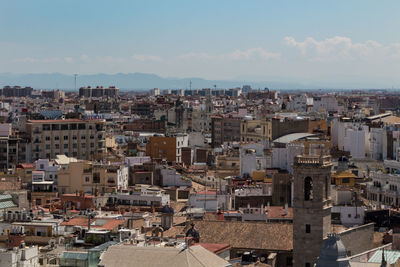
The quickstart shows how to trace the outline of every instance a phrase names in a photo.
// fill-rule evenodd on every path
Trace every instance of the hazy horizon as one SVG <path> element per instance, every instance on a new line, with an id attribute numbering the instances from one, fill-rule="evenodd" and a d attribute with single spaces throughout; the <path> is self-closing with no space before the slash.
<path id="1" fill-rule="evenodd" d="M 209 80 L 269 81 L 345 87 L 400 87 L 400 35 L 394 34 L 400 22 L 397 12 L 400 8 L 400 2 L 392 0 L 383 2 L 364 0 L 325 2 L 315 0 L 305 1 L 213 1 L 189 2 L 176 0 L 147 2 L 141 1 L 53 1 L 47 0 L 33 1 L 23 0 L 19 1 L 1 1 L 0 6 L 0 49 L 0 73 L 63 73 L 67 74 L 130 73 L 153 73 L 161 77 L 198 77 Z"/>

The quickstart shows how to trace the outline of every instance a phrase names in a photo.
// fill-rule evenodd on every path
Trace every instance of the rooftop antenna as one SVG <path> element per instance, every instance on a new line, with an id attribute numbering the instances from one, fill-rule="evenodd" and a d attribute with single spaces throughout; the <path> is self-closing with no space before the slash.
<path id="1" fill-rule="evenodd" d="M 74 78 L 75 92 L 77 89 L 77 78 L 78 74 L 74 74 Z"/>
<path id="2" fill-rule="evenodd" d="M 192 81 L 190 79 L 190 91 L 192 88 Z"/>

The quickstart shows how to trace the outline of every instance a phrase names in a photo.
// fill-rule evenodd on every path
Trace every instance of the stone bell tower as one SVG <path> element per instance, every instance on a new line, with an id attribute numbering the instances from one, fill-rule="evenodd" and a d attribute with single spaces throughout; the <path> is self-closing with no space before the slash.
<path id="1" fill-rule="evenodd" d="M 293 209 L 294 213 L 293 224 L 293 259 L 294 267 L 312 267 L 316 262 L 319 255 L 321 246 L 325 237 L 331 232 L 331 195 L 330 190 L 331 176 L 330 178 L 332 164 L 330 155 L 300 155 L 295 158 L 294 165 L 294 190 Z"/>

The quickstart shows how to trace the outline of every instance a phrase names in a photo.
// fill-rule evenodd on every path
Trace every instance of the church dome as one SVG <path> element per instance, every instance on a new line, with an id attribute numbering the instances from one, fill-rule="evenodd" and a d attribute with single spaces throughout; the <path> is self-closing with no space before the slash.
<path id="1" fill-rule="evenodd" d="M 343 243 L 340 239 L 340 236 L 336 234 L 329 234 L 327 239 L 324 242 L 322 246 L 320 251 L 320 255 L 317 262 L 316 267 L 351 267 L 347 258 L 347 252 L 345 247 Z"/>
<path id="2" fill-rule="evenodd" d="M 166 205 L 161 209 L 161 213 L 170 214 L 174 214 L 174 209 L 168 205 Z"/>

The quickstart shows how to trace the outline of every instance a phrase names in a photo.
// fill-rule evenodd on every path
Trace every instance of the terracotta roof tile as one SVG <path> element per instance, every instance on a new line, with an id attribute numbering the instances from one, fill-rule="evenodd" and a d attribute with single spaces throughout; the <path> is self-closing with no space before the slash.
<path id="1" fill-rule="evenodd" d="M 81 227 L 87 226 L 88 222 L 88 221 L 87 217 L 73 217 L 75 218 L 71 218 L 69 221 L 65 221 L 60 224 L 62 226 L 83 226 Z M 92 218 L 91 223 L 94 221 Z"/>
<path id="2" fill-rule="evenodd" d="M 216 254 L 220 253 L 230 248 L 230 246 L 229 244 L 225 244 L 207 243 L 198 243 L 194 245 L 200 245 L 206 249 Z"/>
<path id="3" fill-rule="evenodd" d="M 293 248 L 293 225 L 288 223 L 269 223 L 247 222 L 223 221 L 195 221 L 195 228 L 200 232 L 200 241 L 206 243 L 221 243 L 228 244 L 234 248 L 259 249 L 272 250 L 291 251 Z"/>

